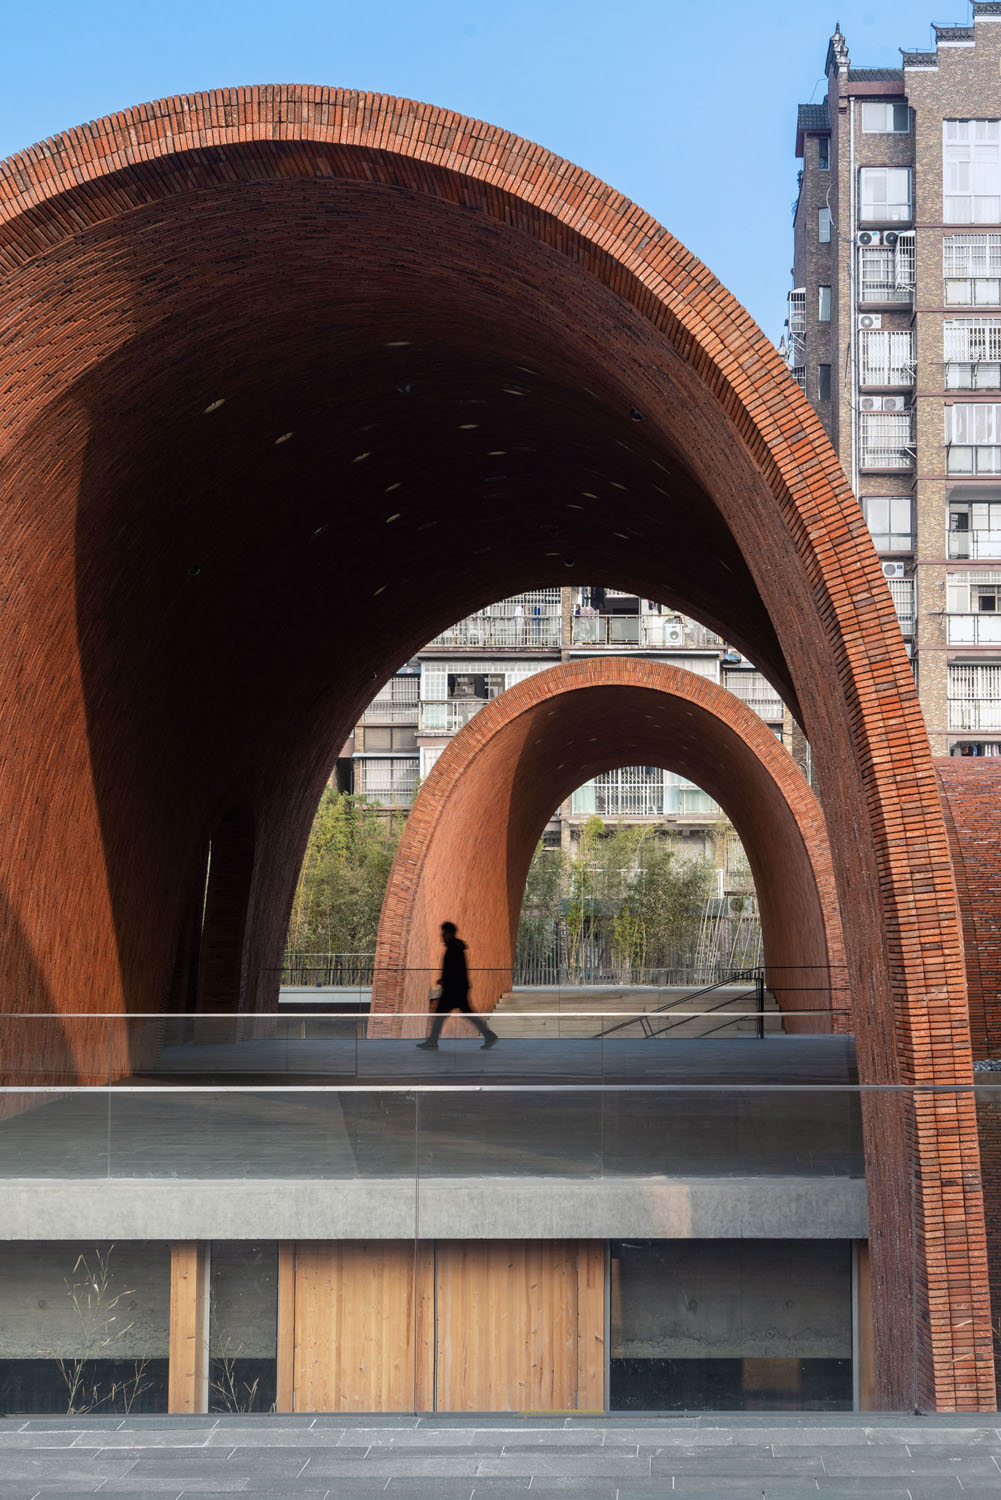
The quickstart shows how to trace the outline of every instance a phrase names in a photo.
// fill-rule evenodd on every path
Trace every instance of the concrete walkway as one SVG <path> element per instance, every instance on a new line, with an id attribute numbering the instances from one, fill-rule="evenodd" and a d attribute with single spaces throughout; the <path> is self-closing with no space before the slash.
<path id="1" fill-rule="evenodd" d="M 998 1417 L 763 1413 L 649 1418 L 631 1416 L 590 1418 L 293 1416 L 7 1418 L 0 1422 L 0 1500 L 29 1500 L 114 1495 L 150 1500 L 247 1494 L 274 1500 L 373 1500 L 377 1495 L 419 1500 L 566 1500 L 818 1500 L 997 1500 L 1001 1493 L 1001 1434 Z"/>

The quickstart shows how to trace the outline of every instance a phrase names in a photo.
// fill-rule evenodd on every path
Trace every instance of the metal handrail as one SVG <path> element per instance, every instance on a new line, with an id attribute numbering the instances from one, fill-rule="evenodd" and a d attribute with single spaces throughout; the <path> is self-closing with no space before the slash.
<path id="1" fill-rule="evenodd" d="M 755 989 L 746 993 L 753 993 L 758 999 L 757 1013 L 759 1018 L 758 1035 L 764 1036 L 764 971 L 759 969 L 732 971 L 731 976 L 714 984 L 697 989 L 644 1013 L 639 1022 L 645 1036 L 651 1037 L 673 1027 L 662 1028 L 660 1032 L 654 1030 L 649 1023 L 650 1017 L 676 1010 L 684 1003 L 749 978 L 753 979 Z M 598 1032 L 595 1039 L 604 1037 L 626 1026 L 635 1024 L 635 1017 Z M 717 1005 L 700 1010 L 695 1014 L 702 1015 L 711 1014 L 734 998 L 741 999 L 741 995 L 719 1001 Z"/>

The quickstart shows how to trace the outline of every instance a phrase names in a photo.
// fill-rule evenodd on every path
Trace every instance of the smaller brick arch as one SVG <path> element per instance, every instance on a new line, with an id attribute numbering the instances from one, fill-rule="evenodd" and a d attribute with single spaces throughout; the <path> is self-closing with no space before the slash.
<path id="1" fill-rule="evenodd" d="M 489 1010 L 509 985 L 521 903 L 531 856 L 553 809 L 579 784 L 604 770 L 632 763 L 658 765 L 696 780 L 730 816 L 748 854 L 759 900 L 769 980 L 785 1010 L 817 1009 L 816 980 L 829 969 L 843 975 L 842 929 L 826 827 L 818 802 L 791 757 L 757 716 L 738 699 L 706 678 L 653 661 L 588 659 L 539 672 L 484 708 L 447 747 L 424 784 L 409 818 L 390 875 L 377 941 L 373 1012 L 404 1013 L 427 1011 L 427 992 L 440 956 L 439 924 L 452 919 L 469 942 L 475 1008 Z M 826 1019 L 801 1019 L 797 1029 L 827 1028 Z M 846 1013 L 833 1018 L 838 1029 L 850 1030 Z"/>

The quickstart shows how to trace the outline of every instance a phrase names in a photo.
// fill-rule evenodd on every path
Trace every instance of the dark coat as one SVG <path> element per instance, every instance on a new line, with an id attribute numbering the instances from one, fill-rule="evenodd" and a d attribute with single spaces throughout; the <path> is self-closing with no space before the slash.
<path id="1" fill-rule="evenodd" d="M 466 944 L 460 939 L 454 936 L 446 943 L 439 983 L 441 990 L 441 997 L 438 1003 L 438 1009 L 445 1009 L 465 1003 L 470 988 L 466 955 Z"/>

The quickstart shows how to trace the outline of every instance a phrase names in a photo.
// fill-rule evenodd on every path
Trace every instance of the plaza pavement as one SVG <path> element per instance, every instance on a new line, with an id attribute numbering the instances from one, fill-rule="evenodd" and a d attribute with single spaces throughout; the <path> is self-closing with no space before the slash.
<path id="1" fill-rule="evenodd" d="M 986 1500 L 1001 1498 L 1001 1430 L 998 1415 L 757 1414 L 650 1417 L 432 1417 L 341 1415 L 157 1417 L 9 1417 L 0 1421 L 0 1500 L 66 1500 L 95 1495 L 147 1500 L 245 1495 L 271 1500 L 373 1500 L 377 1495 L 415 1500 L 692 1500 Z"/>

